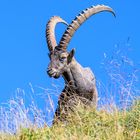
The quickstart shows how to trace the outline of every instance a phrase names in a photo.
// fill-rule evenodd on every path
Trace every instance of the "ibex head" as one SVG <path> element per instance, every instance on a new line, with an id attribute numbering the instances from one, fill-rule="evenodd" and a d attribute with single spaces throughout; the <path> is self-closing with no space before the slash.
<path id="1" fill-rule="evenodd" d="M 56 46 L 54 50 L 51 54 L 50 52 L 49 56 L 51 61 L 48 67 L 48 70 L 47 71 L 50 77 L 59 78 L 59 76 L 63 74 L 66 70 L 68 70 L 70 63 L 71 62 L 74 55 L 74 48 L 70 53 L 65 50 L 66 51 L 62 50 L 58 50 Z"/>
<path id="2" fill-rule="evenodd" d="M 71 39 L 75 32 L 80 26 L 83 23 L 90 17 L 95 14 L 101 12 L 106 11 L 111 12 L 115 17 L 115 14 L 111 8 L 107 6 L 103 5 L 96 5 L 98 6 L 93 6 L 84 10 L 72 21 L 70 25 L 69 25 L 61 18 L 57 16 L 52 17 L 49 21 L 46 28 L 46 37 L 48 46 L 50 53 L 49 52 L 50 61 L 51 61 L 48 67 L 48 69 L 47 71 L 50 77 L 58 78 L 61 75 L 68 69 L 73 58 L 74 54 L 74 49 L 70 52 L 71 53 L 67 52 L 67 47 Z M 68 26 L 60 41 L 61 42 L 57 45 L 55 37 L 55 27 L 57 23 L 61 23 L 60 22 L 65 24 L 68 25 Z"/>

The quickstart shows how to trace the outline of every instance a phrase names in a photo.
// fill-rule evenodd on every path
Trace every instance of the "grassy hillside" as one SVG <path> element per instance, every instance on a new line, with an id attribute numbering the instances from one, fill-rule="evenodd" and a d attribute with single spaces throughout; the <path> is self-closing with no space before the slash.
<path id="1" fill-rule="evenodd" d="M 21 129 L 18 133 L 13 136 L 10 136 L 2 134 L 0 135 L 0 139 L 5 140 L 58 140 L 139 140 L 140 138 L 140 101 L 136 101 L 128 110 L 119 111 L 118 109 L 114 107 L 110 107 L 110 111 L 100 110 L 96 111 L 93 109 L 88 108 L 84 109 L 83 107 L 79 106 L 77 106 L 77 108 L 74 113 L 71 114 L 67 117 L 68 121 L 68 125 L 59 123 L 56 125 L 52 127 L 47 127 L 47 125 L 41 128 L 37 128 L 36 126 L 32 126 L 31 128 L 27 129 L 28 128 Z"/>

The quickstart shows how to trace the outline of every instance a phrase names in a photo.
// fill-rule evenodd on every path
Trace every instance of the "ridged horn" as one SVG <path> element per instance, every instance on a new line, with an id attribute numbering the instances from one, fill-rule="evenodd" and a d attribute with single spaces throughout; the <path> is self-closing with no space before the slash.
<path id="1" fill-rule="evenodd" d="M 55 28 L 58 23 L 63 23 L 67 25 L 68 25 L 66 21 L 65 21 L 61 18 L 58 16 L 53 16 L 48 22 L 46 26 L 46 39 L 48 46 L 49 51 L 52 52 L 57 45 L 56 39 L 55 36 Z"/>
<path id="2" fill-rule="evenodd" d="M 115 13 L 112 8 L 109 7 L 104 5 L 98 5 L 96 6 L 91 6 L 91 7 L 84 10 L 77 16 L 75 18 L 67 28 L 62 37 L 59 44 L 60 49 L 66 50 L 67 47 L 71 39 L 75 32 L 80 26 L 85 21 L 90 17 L 95 14 L 99 13 L 100 12 L 106 11 L 111 12 L 115 17 Z"/>

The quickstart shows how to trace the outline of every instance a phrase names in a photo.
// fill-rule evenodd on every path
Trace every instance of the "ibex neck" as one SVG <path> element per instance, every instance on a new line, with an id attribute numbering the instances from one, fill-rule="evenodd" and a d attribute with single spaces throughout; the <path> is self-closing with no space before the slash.
<path id="1" fill-rule="evenodd" d="M 66 69 L 68 70 L 63 73 L 63 77 L 65 81 L 65 84 L 69 86 L 74 89 L 76 89 L 77 86 L 76 85 L 75 76 L 77 72 L 78 70 L 79 72 L 79 67 L 81 67 L 81 66 L 73 57 L 73 59 L 68 69 Z"/>

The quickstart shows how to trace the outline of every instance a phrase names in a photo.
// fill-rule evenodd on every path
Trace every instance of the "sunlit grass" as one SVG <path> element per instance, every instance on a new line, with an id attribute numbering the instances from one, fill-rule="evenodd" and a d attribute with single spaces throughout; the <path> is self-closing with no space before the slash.
<path id="1" fill-rule="evenodd" d="M 5 134 L 1 135 L 1 137 L 9 139 L 18 140 L 37 140 L 39 139 L 44 140 L 48 139 L 57 140 L 80 140 L 78 139 L 87 140 L 94 140 L 92 139 L 99 140 L 139 140 L 140 138 L 140 100 L 138 100 L 133 103 L 133 105 L 128 109 L 130 110 L 120 111 L 114 107 L 112 112 L 108 112 L 104 110 L 97 110 L 89 108 L 87 109 L 83 108 L 81 105 L 76 107 L 75 112 L 74 112 L 70 114 L 67 118 L 68 122 L 67 125 L 62 123 L 59 123 L 50 128 L 45 125 L 44 127 L 40 128 L 33 126 L 29 128 L 22 128 L 17 134 L 13 136 L 9 136 Z"/>

